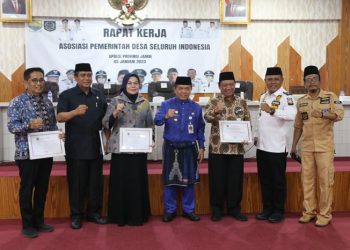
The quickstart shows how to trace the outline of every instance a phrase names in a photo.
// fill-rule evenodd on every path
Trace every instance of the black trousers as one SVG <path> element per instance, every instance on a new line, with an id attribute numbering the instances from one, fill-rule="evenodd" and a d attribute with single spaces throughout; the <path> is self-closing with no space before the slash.
<path id="1" fill-rule="evenodd" d="M 71 214 L 72 219 L 78 218 L 82 218 L 84 214 L 84 210 L 85 198 L 87 194 L 87 216 L 92 217 L 100 215 L 101 210 L 102 206 L 103 184 L 103 174 L 102 170 L 103 162 L 103 157 L 98 157 L 100 158 L 90 160 L 74 159 L 66 158 L 67 166 L 67 173 L 69 192 L 69 199 Z"/>
<path id="2" fill-rule="evenodd" d="M 286 198 L 286 176 L 287 152 L 279 153 L 274 153 L 263 151 L 258 149 L 256 155 L 257 159 L 258 173 L 261 188 L 263 205 L 263 211 L 269 213 L 284 213 L 284 209 Z"/>
<path id="3" fill-rule="evenodd" d="M 243 170 L 244 160 L 243 155 L 235 155 L 213 154 L 209 154 L 209 180 L 210 202 L 211 207 L 213 213 L 219 214 L 223 214 L 224 208 L 224 203 L 226 198 L 227 206 L 227 212 L 231 215 L 239 213 L 241 209 L 240 204 L 242 199 L 243 187 Z"/>
<path id="4" fill-rule="evenodd" d="M 45 204 L 51 170 L 52 170 L 53 158 L 44 158 L 46 159 L 28 160 L 16 160 L 16 163 L 19 169 L 20 180 L 19 199 L 20 209 L 22 220 L 22 225 L 23 229 L 38 226 L 44 223 L 44 214 Z"/>

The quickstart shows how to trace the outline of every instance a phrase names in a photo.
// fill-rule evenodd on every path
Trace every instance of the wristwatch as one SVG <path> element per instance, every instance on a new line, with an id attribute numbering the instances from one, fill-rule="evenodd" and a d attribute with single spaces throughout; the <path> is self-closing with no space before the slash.
<path id="1" fill-rule="evenodd" d="M 274 115 L 274 114 L 276 110 L 275 109 L 271 109 L 270 114 L 271 116 Z"/>

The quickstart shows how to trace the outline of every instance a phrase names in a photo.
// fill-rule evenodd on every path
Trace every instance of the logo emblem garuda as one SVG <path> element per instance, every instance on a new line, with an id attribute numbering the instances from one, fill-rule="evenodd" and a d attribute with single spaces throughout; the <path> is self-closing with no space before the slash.
<path id="1" fill-rule="evenodd" d="M 56 22 L 54 21 L 44 21 L 44 29 L 47 31 L 52 32 L 50 31 L 55 31 L 56 29 Z"/>
<path id="2" fill-rule="evenodd" d="M 148 1 L 149 0 L 108 0 L 109 3 L 111 7 L 119 11 L 119 14 L 111 18 L 115 21 L 115 22 L 122 25 L 123 26 L 138 25 L 144 20 L 135 12 L 142 9 L 147 5 Z"/>

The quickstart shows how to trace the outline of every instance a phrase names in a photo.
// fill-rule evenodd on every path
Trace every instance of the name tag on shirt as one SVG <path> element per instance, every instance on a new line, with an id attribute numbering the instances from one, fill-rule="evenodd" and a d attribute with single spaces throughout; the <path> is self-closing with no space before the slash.
<path id="1" fill-rule="evenodd" d="M 288 105 L 293 105 L 294 103 L 292 98 L 290 97 L 288 97 L 287 100 Z"/>
<path id="2" fill-rule="evenodd" d="M 188 132 L 189 134 L 193 134 L 194 132 L 194 126 L 191 124 L 189 124 L 188 127 Z"/>
<path id="3" fill-rule="evenodd" d="M 325 97 L 327 98 L 321 98 L 320 100 L 320 104 L 330 104 L 330 97 Z"/>

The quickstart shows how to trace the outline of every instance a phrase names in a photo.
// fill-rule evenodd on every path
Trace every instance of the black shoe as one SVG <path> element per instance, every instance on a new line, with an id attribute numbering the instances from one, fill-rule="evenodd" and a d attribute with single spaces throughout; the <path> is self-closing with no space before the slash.
<path id="1" fill-rule="evenodd" d="M 22 235 L 25 237 L 29 238 L 33 238 L 38 237 L 38 231 L 34 228 L 31 227 L 29 228 L 22 229 Z"/>
<path id="2" fill-rule="evenodd" d="M 271 212 L 264 212 L 264 211 L 256 215 L 256 219 L 259 220 L 268 220 L 271 215 Z"/>
<path id="3" fill-rule="evenodd" d="M 172 213 L 165 213 L 162 218 L 162 221 L 165 222 L 171 222 L 176 216 L 176 212 Z"/>
<path id="4" fill-rule="evenodd" d="M 220 221 L 222 218 L 221 214 L 217 213 L 213 213 L 211 217 L 211 220 L 214 222 Z"/>
<path id="5" fill-rule="evenodd" d="M 183 212 L 182 216 L 189 219 L 189 220 L 194 221 L 199 221 L 200 219 L 200 217 L 193 212 L 187 213 Z"/>
<path id="6" fill-rule="evenodd" d="M 93 217 L 87 217 L 87 221 L 92 222 L 98 224 L 107 224 L 107 220 L 103 218 L 99 215 L 97 215 Z"/>
<path id="7" fill-rule="evenodd" d="M 277 223 L 281 222 L 284 218 L 284 215 L 280 213 L 273 213 L 268 219 L 269 222 L 272 223 Z"/>
<path id="8" fill-rule="evenodd" d="M 71 228 L 74 229 L 80 229 L 82 227 L 82 223 L 80 218 L 74 218 L 73 220 L 72 218 L 71 224 Z"/>
<path id="9" fill-rule="evenodd" d="M 52 232 L 54 231 L 54 227 L 48 224 L 41 224 L 41 225 L 34 227 L 36 228 L 38 232 Z"/>
<path id="10" fill-rule="evenodd" d="M 232 217 L 237 220 L 240 221 L 248 221 L 248 220 L 247 216 L 239 212 L 239 213 L 232 214 Z"/>

